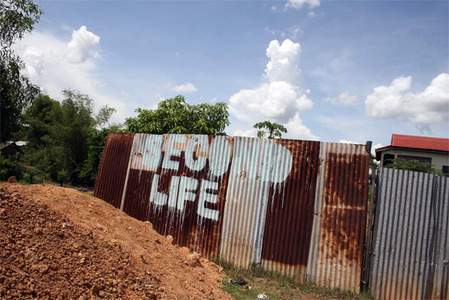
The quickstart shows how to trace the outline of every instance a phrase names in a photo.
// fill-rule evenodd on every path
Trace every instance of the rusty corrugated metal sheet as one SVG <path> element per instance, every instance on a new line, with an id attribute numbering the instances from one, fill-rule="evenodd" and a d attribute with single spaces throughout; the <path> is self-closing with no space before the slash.
<path id="1" fill-rule="evenodd" d="M 376 299 L 449 299 L 449 178 L 418 172 L 389 169 L 381 169 L 378 182 L 378 193 L 375 220 L 374 243 L 374 252 L 371 271 L 370 288 Z"/>
<path id="2" fill-rule="evenodd" d="M 126 213 L 141 220 L 150 220 L 157 231 L 165 235 L 172 235 L 176 243 L 188 247 L 205 255 L 212 256 L 218 256 L 225 196 L 231 156 L 232 138 L 222 136 L 213 138 L 205 135 L 154 135 L 136 134 L 135 136 L 123 208 Z"/>
<path id="3" fill-rule="evenodd" d="M 131 149 L 133 142 L 133 135 L 129 134 L 110 134 L 107 139 L 103 152 L 98 171 L 97 178 L 95 182 L 95 190 L 94 194 L 95 196 L 105 200 L 119 209 L 123 192 Z"/>
<path id="4" fill-rule="evenodd" d="M 270 194 L 264 238 L 264 245 L 262 255 L 263 267 L 268 270 L 275 271 L 294 278 L 299 281 L 304 281 L 308 259 L 314 215 L 314 208 L 317 177 L 320 165 L 319 158 L 320 142 L 310 141 L 279 140 L 280 144 L 284 146 L 292 155 L 292 167 L 289 175 L 286 179 L 283 189 Z"/>
<path id="5" fill-rule="evenodd" d="M 157 231 L 165 235 L 171 234 L 177 244 L 186 246 L 205 255 L 222 258 L 238 266 L 245 267 L 257 264 L 270 271 L 275 271 L 302 281 L 309 281 L 329 287 L 335 287 L 357 291 L 360 281 L 368 183 L 368 168 L 369 156 L 364 145 L 332 144 L 308 141 L 277 139 L 273 140 L 239 137 L 192 135 L 157 135 L 135 134 L 128 170 L 123 171 L 127 174 L 121 208 L 130 215 L 142 220 L 150 220 Z M 98 181 L 108 175 L 103 172 Z"/>
<path id="6" fill-rule="evenodd" d="M 329 143 L 321 143 L 320 155 L 321 167 L 316 189 L 315 206 L 315 216 L 312 237 L 311 251 L 307 272 L 307 280 L 326 287 L 337 288 L 358 292 L 360 287 L 360 281 L 363 253 L 368 192 L 368 180 L 369 158 L 364 145 Z"/>

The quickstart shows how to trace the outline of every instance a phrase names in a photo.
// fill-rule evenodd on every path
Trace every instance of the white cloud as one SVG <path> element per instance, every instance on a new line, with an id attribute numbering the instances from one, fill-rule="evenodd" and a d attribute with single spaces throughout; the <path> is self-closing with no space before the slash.
<path id="1" fill-rule="evenodd" d="M 362 143 L 350 140 L 342 139 L 338 141 L 338 143 L 353 144 L 364 144 Z"/>
<path id="2" fill-rule="evenodd" d="M 306 5 L 310 8 L 308 9 L 312 9 L 316 7 L 320 6 L 320 0 L 288 0 L 286 4 L 286 8 L 289 8 L 300 9 Z"/>
<path id="3" fill-rule="evenodd" d="M 193 93 L 198 91 L 194 84 L 190 83 L 184 83 L 182 84 L 176 85 L 172 87 L 172 90 L 178 93 L 184 94 L 185 93 Z"/>
<path id="4" fill-rule="evenodd" d="M 309 96 L 310 90 L 303 91 L 298 84 L 300 73 L 298 62 L 301 49 L 299 43 L 295 43 L 288 39 L 280 43 L 276 40 L 271 41 L 266 50 L 266 54 L 269 59 L 264 72 L 264 82 L 254 88 L 241 90 L 233 95 L 229 98 L 230 112 L 238 118 L 244 121 L 250 126 L 259 121 L 268 120 L 278 122 L 285 125 L 289 124 L 289 136 L 315 138 L 308 128 L 302 122 L 299 112 L 308 110 L 313 107 L 313 103 Z"/>
<path id="5" fill-rule="evenodd" d="M 117 114 L 114 114 L 113 121 L 124 121 L 126 107 L 122 101 L 116 98 L 106 91 L 105 85 L 98 77 L 96 73 L 96 67 L 98 55 L 98 48 L 100 37 L 89 31 L 85 26 L 81 26 L 78 30 L 73 31 L 72 37 L 68 42 L 47 32 L 34 31 L 26 36 L 20 41 L 15 46 L 16 51 L 22 58 L 25 64 L 24 73 L 31 81 L 41 87 L 43 91 L 52 97 L 59 100 L 63 98 L 62 90 L 67 89 L 71 89 L 88 95 L 94 99 L 95 109 L 107 104 L 117 109 Z"/>
<path id="6" fill-rule="evenodd" d="M 294 115 L 296 110 L 306 110 L 312 107 L 313 103 L 306 94 L 299 95 L 294 85 L 292 85 L 284 81 L 277 81 L 265 83 L 254 89 L 244 89 L 231 96 L 229 100 L 231 112 L 235 114 L 239 118 L 243 120 L 255 117 L 271 119 L 283 123 L 287 122 Z"/>
<path id="7" fill-rule="evenodd" d="M 265 71 L 265 77 L 271 82 L 279 81 L 294 82 L 298 79 L 300 72 L 298 65 L 298 61 L 301 48 L 299 43 L 295 43 L 289 39 L 285 39 L 281 44 L 276 40 L 271 41 L 266 51 L 266 56 L 270 59 L 266 66 Z"/>
<path id="8" fill-rule="evenodd" d="M 240 136 L 251 137 L 255 137 L 257 134 L 257 130 L 254 128 L 252 128 L 247 130 L 241 129 L 237 129 L 233 131 L 231 135 L 234 136 Z"/>
<path id="9" fill-rule="evenodd" d="M 295 113 L 295 114 L 285 125 L 286 129 L 287 127 L 287 132 L 286 137 L 287 137 L 298 139 L 313 140 L 318 140 L 319 138 L 313 134 L 309 128 L 304 125 L 302 120 L 299 115 L 299 113 Z"/>
<path id="10" fill-rule="evenodd" d="M 449 121 L 449 73 L 441 73 L 433 79 L 429 85 L 422 91 L 417 93 L 411 91 L 412 81 L 412 77 L 399 77 L 393 80 L 390 85 L 376 87 L 371 94 L 367 96 L 365 103 L 366 111 L 369 116 L 380 118 L 396 118 L 410 122 L 421 129 L 430 130 L 430 125 Z"/>
<path id="11" fill-rule="evenodd" d="M 97 48 L 100 42 L 100 37 L 93 33 L 87 30 L 86 26 L 82 26 L 77 30 L 73 31 L 71 40 L 67 45 L 67 56 L 69 60 L 73 63 L 81 63 L 86 61 L 89 59 L 95 58 L 99 56 Z"/>
<path id="12" fill-rule="evenodd" d="M 332 98 L 328 98 L 327 100 L 332 103 L 336 104 L 347 105 L 355 105 L 357 102 L 357 97 L 346 92 L 342 92 L 336 97 Z"/>

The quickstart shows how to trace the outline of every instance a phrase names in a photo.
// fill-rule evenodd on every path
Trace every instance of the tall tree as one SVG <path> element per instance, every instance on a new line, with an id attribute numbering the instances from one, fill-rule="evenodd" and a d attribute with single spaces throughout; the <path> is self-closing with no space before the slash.
<path id="1" fill-rule="evenodd" d="M 0 142 L 10 139 L 19 128 L 23 109 L 31 102 L 38 93 L 38 88 L 31 84 L 21 73 L 22 63 L 20 59 L 14 52 L 12 48 L 15 41 L 22 38 L 24 34 L 31 31 L 34 25 L 39 19 L 41 12 L 38 6 L 30 0 L 0 0 Z"/>
<path id="2" fill-rule="evenodd" d="M 100 109 L 98 114 L 93 114 L 93 100 L 87 96 L 71 91 L 64 91 L 65 98 L 61 103 L 46 96 L 41 95 L 27 108 L 24 117 L 27 138 L 29 142 L 25 155 L 24 162 L 27 168 L 46 175 L 44 177 L 60 182 L 67 180 L 74 184 L 92 185 L 97 171 L 99 160 L 104 144 L 104 140 L 108 133 L 117 128 L 101 128 L 102 125 L 108 122 L 109 118 L 115 110 L 106 106 Z"/>
<path id="3" fill-rule="evenodd" d="M 136 117 L 127 119 L 125 124 L 128 131 L 133 132 L 156 134 L 176 133 L 183 134 L 206 134 L 210 135 L 223 134 L 225 129 L 230 123 L 228 109 L 226 103 L 221 103 L 209 104 L 205 103 L 193 105 L 186 102 L 184 96 L 176 96 L 176 97 L 159 102 L 158 106 L 155 110 L 138 108 L 137 110 L 138 114 Z"/>
<path id="4" fill-rule="evenodd" d="M 283 133 L 287 133 L 287 130 L 283 125 L 276 123 L 268 121 L 262 121 L 264 122 L 259 122 L 253 125 L 254 128 L 258 129 L 257 134 L 258 138 L 263 138 L 267 136 L 270 139 L 277 138 L 281 138 Z"/>

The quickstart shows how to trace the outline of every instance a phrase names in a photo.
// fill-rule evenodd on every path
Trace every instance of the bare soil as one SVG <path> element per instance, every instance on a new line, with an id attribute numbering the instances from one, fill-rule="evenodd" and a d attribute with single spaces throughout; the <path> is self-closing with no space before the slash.
<path id="1" fill-rule="evenodd" d="M 172 245 L 170 239 L 160 235 L 152 229 L 151 223 L 139 221 L 126 215 L 102 200 L 76 190 L 49 185 L 23 185 L 12 183 L 4 183 L 0 189 L 0 298 L 78 298 L 179 299 L 230 299 L 229 295 L 222 290 L 222 282 L 224 274 L 219 266 L 186 249 Z"/>

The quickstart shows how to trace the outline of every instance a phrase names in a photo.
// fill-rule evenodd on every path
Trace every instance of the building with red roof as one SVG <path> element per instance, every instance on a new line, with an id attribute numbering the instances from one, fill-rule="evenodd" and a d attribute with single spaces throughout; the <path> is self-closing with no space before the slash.
<path id="1" fill-rule="evenodd" d="M 392 134 L 391 143 L 390 145 L 376 149 L 376 159 L 380 161 L 382 166 L 387 166 L 391 164 L 394 159 L 413 160 L 430 163 L 437 169 L 441 170 L 445 174 L 449 174 L 449 138 L 442 138 L 422 136 L 417 136 L 396 134 Z"/>

